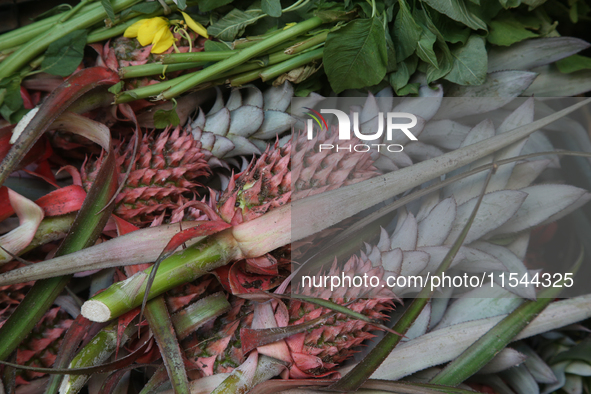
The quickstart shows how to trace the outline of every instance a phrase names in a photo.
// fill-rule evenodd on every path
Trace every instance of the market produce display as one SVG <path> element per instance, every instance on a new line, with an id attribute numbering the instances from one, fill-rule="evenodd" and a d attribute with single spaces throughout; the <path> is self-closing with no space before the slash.
<path id="1" fill-rule="evenodd" d="M 589 393 L 591 389 L 589 264 L 591 196 L 591 64 L 588 26 L 591 8 L 584 0 L 288 0 L 83 0 L 60 5 L 26 3 L 33 18 L 0 38 L 0 393 L 315 393 L 319 392 L 410 393 Z"/>

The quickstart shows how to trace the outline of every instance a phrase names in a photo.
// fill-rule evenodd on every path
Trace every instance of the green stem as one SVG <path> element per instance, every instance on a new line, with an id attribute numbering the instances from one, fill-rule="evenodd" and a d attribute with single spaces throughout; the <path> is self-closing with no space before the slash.
<path id="1" fill-rule="evenodd" d="M 16 72 L 32 60 L 43 53 L 51 43 L 78 29 L 84 29 L 97 23 L 106 18 L 106 13 L 101 4 L 97 2 L 90 5 L 88 11 L 65 23 L 57 23 L 51 27 L 49 31 L 44 34 L 39 34 L 29 42 L 23 45 L 16 51 L 0 64 L 0 79 L 7 77 Z M 115 12 L 119 12 L 123 9 L 135 4 L 141 0 L 115 0 L 112 5 Z"/>
<path id="2" fill-rule="evenodd" d="M 119 69 L 119 74 L 122 79 L 136 78 L 155 75 L 160 75 L 168 72 L 172 72 L 194 68 L 197 68 L 207 63 L 205 62 L 193 62 L 189 63 L 177 63 L 173 64 L 151 63 L 142 65 L 123 67 Z"/>
<path id="3" fill-rule="evenodd" d="M 158 268 L 158 272 L 150 289 L 149 298 L 153 298 L 179 285 L 194 280 L 213 269 L 223 266 L 241 253 L 230 232 L 224 231 L 202 241 L 185 249 L 181 252 L 173 255 L 163 261 Z M 141 305 L 146 287 L 146 280 L 152 270 L 152 266 L 126 280 L 115 284 L 86 302 L 82 308 L 82 314 L 90 320 L 103 322 L 113 319 L 134 308 Z"/>
<path id="4" fill-rule="evenodd" d="M 172 64 L 188 62 L 206 62 L 219 61 L 224 60 L 240 52 L 232 49 L 227 51 L 196 52 L 190 53 L 178 53 L 166 54 L 161 56 L 161 60 L 162 64 Z"/>
<path id="5" fill-rule="evenodd" d="M 235 67 L 242 64 L 263 52 L 291 38 L 308 31 L 324 23 L 319 17 L 312 17 L 306 21 L 302 22 L 283 31 L 248 48 L 244 49 L 237 54 L 231 57 L 213 65 L 192 76 L 188 79 L 174 86 L 163 93 L 163 99 L 170 99 L 179 95 L 207 80 L 208 79 L 230 70 Z"/>
<path id="6" fill-rule="evenodd" d="M 157 343 L 173 389 L 175 394 L 190 393 L 188 378 L 183 360 L 182 352 L 179 346 L 175 332 L 164 298 L 161 296 L 153 299 L 146 304 L 145 313 L 146 318 L 153 333 Z"/>
<path id="7" fill-rule="evenodd" d="M 91 342 L 81 349 L 71 362 L 68 368 L 80 368 L 99 365 L 105 362 L 117 348 L 118 338 L 118 323 L 114 322 L 101 330 L 98 334 L 95 335 Z M 72 394 L 78 393 L 91 376 L 85 375 L 67 375 L 64 379 L 59 393 Z M 122 345 L 137 331 L 137 320 L 128 325 L 121 336 L 119 343 Z"/>
<path id="8" fill-rule="evenodd" d="M 81 0 L 78 4 L 68 11 L 62 14 L 62 18 L 59 19 L 59 23 L 62 23 L 70 19 L 78 13 L 85 5 L 89 3 L 89 0 Z"/>
<path id="9" fill-rule="evenodd" d="M 307 64 L 315 60 L 322 58 L 323 54 L 323 47 L 315 50 L 301 54 L 281 63 L 271 67 L 269 67 L 264 71 L 260 73 L 260 76 L 263 81 L 276 78 L 280 75 Z"/>
<path id="10" fill-rule="evenodd" d="M 121 93 L 115 101 L 117 104 L 155 96 L 174 86 L 184 82 L 193 77 L 206 70 L 201 70 L 168 81 L 146 86 Z M 201 83 L 219 80 L 225 81 L 228 77 L 235 76 L 234 81 L 242 81 L 241 84 L 249 82 L 258 79 L 261 69 L 259 64 L 253 62 L 240 65 L 226 72 L 219 75 L 213 75 L 201 81 Z M 322 43 L 326 38 L 327 33 L 324 33 L 290 47 L 295 49 L 290 53 L 298 53 Z M 273 65 L 293 58 L 293 54 L 288 54 L 283 50 L 267 56 L 268 65 Z M 176 59 L 180 55 L 190 55 L 188 54 L 173 54 L 163 56 L 163 63 L 165 59 Z M 204 54 L 203 52 L 191 54 L 192 55 Z M 235 87 L 237 82 L 231 82 Z M 134 67 L 141 67 L 139 66 L 131 66 L 130 70 Z M 207 69 L 214 67 L 210 65 Z M 123 77 L 128 78 L 127 74 Z M 232 51 L 236 53 L 239 51 Z"/>
<path id="11" fill-rule="evenodd" d="M 219 292 L 204 298 L 192 304 L 171 316 L 172 324 L 174 325 L 176 334 L 179 340 L 182 340 L 206 322 L 216 317 L 229 310 L 231 306 L 223 292 Z"/>
<path id="12" fill-rule="evenodd" d="M 20 45 L 24 44 L 44 33 L 64 15 L 61 13 L 38 21 L 31 24 L 3 34 L 0 37 L 0 50 L 8 49 Z"/>
<path id="13" fill-rule="evenodd" d="M 122 92 L 115 100 L 115 104 L 119 104 L 158 95 L 163 91 L 171 87 L 176 83 L 178 83 L 187 79 L 192 75 L 197 73 L 201 71 L 196 71 L 196 72 L 184 75 L 171 80 L 155 84 L 145 86 L 135 89 L 128 91 Z"/>
<path id="14" fill-rule="evenodd" d="M 31 243 L 19 254 L 23 254 L 39 246 L 64 238 L 71 227 L 75 219 L 76 213 L 72 213 L 70 214 L 44 218 L 40 224 Z"/>
<path id="15" fill-rule="evenodd" d="M 0 359 L 5 361 L 8 357 L 29 334 L 33 328 L 61 293 L 68 283 L 72 275 L 65 276 L 41 280 L 37 281 L 20 304 L 15 311 L 0 329 L 0 337 L 3 339 L 0 342 Z"/>
<path id="16" fill-rule="evenodd" d="M 321 33 L 317 34 L 310 38 L 304 41 L 295 44 L 285 49 L 284 53 L 291 55 L 299 53 L 305 50 L 321 44 L 325 42 L 328 34 L 328 30 Z"/>

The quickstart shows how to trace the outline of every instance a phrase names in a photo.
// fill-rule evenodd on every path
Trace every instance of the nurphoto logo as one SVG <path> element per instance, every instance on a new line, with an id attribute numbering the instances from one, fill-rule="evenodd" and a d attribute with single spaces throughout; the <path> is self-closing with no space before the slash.
<path id="1" fill-rule="evenodd" d="M 319 144 L 319 151 L 333 149 L 360 152 L 365 152 L 384 149 L 390 152 L 401 152 L 403 149 L 403 145 L 391 143 L 381 143 L 384 132 L 384 119 L 386 124 L 385 128 L 386 132 L 386 138 L 384 142 L 392 141 L 394 133 L 403 132 L 411 141 L 418 141 L 410 129 L 417 125 L 417 117 L 412 114 L 404 112 L 388 112 L 385 117 L 383 113 L 379 112 L 377 116 L 377 130 L 367 133 L 367 130 L 360 131 L 359 112 L 352 112 L 352 123 L 350 116 L 343 111 L 336 109 L 321 109 L 319 112 L 311 108 L 305 107 L 310 111 L 306 114 L 312 118 L 307 120 L 306 126 L 308 141 L 314 138 L 313 132 L 314 120 L 320 129 L 324 128 L 328 130 L 328 124 L 322 114 L 331 114 L 336 115 L 339 141 L 352 140 L 351 131 L 353 131 L 355 137 L 362 141 L 377 141 L 378 143 L 367 143 L 355 144 L 347 146 L 340 146 L 332 144 Z M 402 119 L 410 120 L 410 122 L 399 123 Z"/>

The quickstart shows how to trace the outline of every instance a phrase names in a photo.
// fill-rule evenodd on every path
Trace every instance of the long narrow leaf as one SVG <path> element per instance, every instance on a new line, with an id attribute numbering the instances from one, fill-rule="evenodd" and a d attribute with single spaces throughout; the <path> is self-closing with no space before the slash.
<path id="1" fill-rule="evenodd" d="M 99 171 L 95 182 L 92 186 L 68 234 L 56 252 L 57 256 L 68 254 L 86 248 L 94 243 L 102 231 L 109 217 L 114 205 L 110 205 L 109 209 L 103 210 L 112 197 L 117 187 L 117 169 L 114 154 L 110 149 L 110 130 L 103 125 L 95 122 L 85 122 L 85 134 L 92 135 L 94 139 L 100 143 L 107 152 L 104 162 Z M 52 304 L 55 299 L 64 289 L 70 280 L 70 276 L 63 276 L 55 278 L 37 281 L 14 312 L 0 329 L 0 337 L 4 339 L 0 343 L 0 360 L 6 358 L 30 332 L 38 321 Z M 47 100 L 41 108 L 45 112 L 45 105 L 51 105 L 53 101 Z M 44 124 L 40 119 L 39 124 Z"/>
<path id="2" fill-rule="evenodd" d="M 421 370 L 447 362 L 457 357 L 472 344 L 507 316 L 503 315 L 462 323 L 433 331 L 404 343 L 396 347 L 381 366 L 373 374 L 371 378 L 396 380 Z M 512 340 L 518 340 L 559 328 L 591 317 L 591 295 L 586 295 L 552 303 L 522 331 Z M 339 370 L 342 374 L 350 371 L 353 367 L 346 367 Z M 434 353 L 433 349 L 438 349 Z"/>
<path id="3" fill-rule="evenodd" d="M 160 350 L 173 390 L 175 394 L 189 393 L 189 384 L 187 375 L 183 360 L 182 352 L 179 346 L 174 328 L 165 302 L 163 297 L 159 296 L 150 301 L 146 306 L 145 314 L 153 334 Z"/>
<path id="4" fill-rule="evenodd" d="M 246 256 L 259 256 L 282 245 L 299 240 L 316 233 L 342 221 L 361 211 L 447 173 L 504 148 L 528 136 L 535 131 L 590 103 L 590 98 L 536 121 L 471 145 L 455 150 L 440 156 L 378 177 L 323 193 L 317 194 L 270 211 L 261 218 L 243 223 L 233 228 L 233 235 L 240 244 L 240 248 Z M 300 225 L 282 233 L 278 229 L 279 225 L 290 221 L 291 215 L 297 215 Z M 278 224 L 274 226 L 261 226 L 262 222 Z M 346 209 L 334 210 L 334 206 L 347 207 Z"/>
<path id="5" fill-rule="evenodd" d="M 526 301 L 522 304 L 466 350 L 459 357 L 449 364 L 437 375 L 432 379 L 430 383 L 452 386 L 456 386 L 478 371 L 485 365 L 499 352 L 543 310 L 547 307 L 550 303 L 562 291 L 562 285 L 555 287 L 549 287 L 541 292 L 536 301 Z M 583 248 L 571 272 L 576 273 L 583 260 Z"/>
<path id="6" fill-rule="evenodd" d="M 112 85 L 120 81 L 117 73 L 102 67 L 95 67 L 82 70 L 73 75 L 51 93 L 42 106 L 29 112 L 17 126 L 13 132 L 13 136 L 11 140 L 14 144 L 0 165 L 0 187 L 14 170 L 24 156 L 52 123 L 78 98 L 95 87 L 103 85 Z"/>

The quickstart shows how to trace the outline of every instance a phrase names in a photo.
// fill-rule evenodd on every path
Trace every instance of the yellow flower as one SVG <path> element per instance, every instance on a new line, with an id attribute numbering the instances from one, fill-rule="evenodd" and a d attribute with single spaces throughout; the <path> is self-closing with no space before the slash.
<path id="1" fill-rule="evenodd" d="M 154 17 L 156 18 L 144 19 L 139 21 L 128 27 L 124 32 L 124 36 L 128 38 L 137 38 L 141 45 L 146 46 L 152 44 L 151 53 L 162 53 L 171 47 L 174 43 L 174 37 L 169 28 L 169 23 L 167 19 L 162 17 Z"/>
<path id="2" fill-rule="evenodd" d="M 128 27 L 124 32 L 124 36 L 128 38 L 137 38 L 139 42 L 142 46 L 152 45 L 151 53 L 158 54 L 164 52 L 174 45 L 175 39 L 170 29 L 170 24 L 169 20 L 163 17 L 156 17 L 154 18 L 144 19 L 137 22 Z M 187 25 L 198 34 L 208 39 L 207 30 L 200 24 L 192 19 L 188 14 L 181 12 Z M 173 21 L 173 24 L 178 24 L 178 22 Z"/>
<path id="3" fill-rule="evenodd" d="M 189 15 L 184 12 L 181 11 L 182 14 L 188 26 L 195 32 L 201 36 L 207 38 L 209 37 L 207 31 L 204 26 L 197 22 L 192 19 Z"/>
<path id="4" fill-rule="evenodd" d="M 163 52 L 169 49 L 173 45 L 175 40 L 173 35 L 168 27 L 169 26 L 163 26 L 158 31 L 154 37 L 153 41 L 153 45 L 150 53 L 154 53 L 158 54 Z"/>

